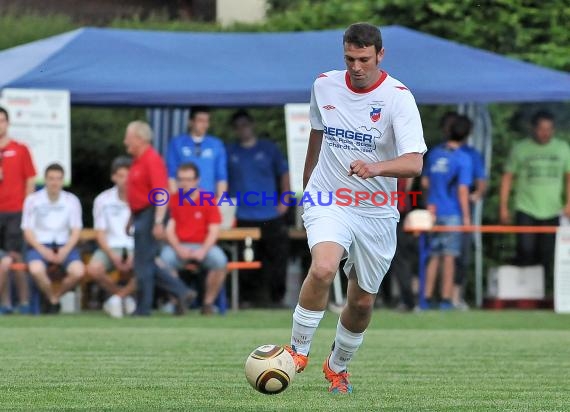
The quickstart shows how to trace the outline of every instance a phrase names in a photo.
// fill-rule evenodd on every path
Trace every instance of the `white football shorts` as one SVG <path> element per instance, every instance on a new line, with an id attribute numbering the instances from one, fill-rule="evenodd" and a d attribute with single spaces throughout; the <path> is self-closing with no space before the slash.
<path id="1" fill-rule="evenodd" d="M 385 218 L 367 217 L 351 212 L 351 208 L 337 205 L 316 205 L 314 206 L 306 207 L 302 216 L 307 234 L 309 248 L 312 249 L 316 244 L 327 241 L 334 242 L 344 247 L 345 251 L 343 258 L 348 258 L 344 266 L 344 272 L 348 277 L 353 266 L 356 273 L 358 284 L 364 291 L 373 294 L 377 293 L 383 279 L 391 265 L 391 261 L 395 253 L 397 241 L 396 237 L 397 219 L 393 217 Z"/>

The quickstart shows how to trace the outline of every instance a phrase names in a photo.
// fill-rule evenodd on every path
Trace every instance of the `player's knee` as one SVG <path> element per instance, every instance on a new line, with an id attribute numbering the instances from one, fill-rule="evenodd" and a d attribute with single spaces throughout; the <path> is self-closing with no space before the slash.
<path id="1" fill-rule="evenodd" d="M 362 295 L 355 299 L 348 302 L 348 303 L 353 311 L 363 316 L 368 315 L 373 309 L 375 299 L 375 295 Z"/>
<path id="2" fill-rule="evenodd" d="M 332 283 L 337 270 L 337 266 L 333 266 L 327 262 L 321 262 L 317 261 L 312 263 L 310 270 L 310 276 L 316 280 L 320 282 L 327 283 Z"/>
<path id="3" fill-rule="evenodd" d="M 34 277 L 40 275 L 46 271 L 46 269 L 45 264 L 41 261 L 31 261 L 28 266 L 28 270 L 31 276 Z"/>
<path id="4" fill-rule="evenodd" d="M 85 274 L 85 267 L 83 263 L 79 262 L 74 262 L 69 265 L 67 272 L 68 272 L 68 276 L 70 276 L 76 280 L 80 280 Z"/>
<path id="5" fill-rule="evenodd" d="M 86 269 L 87 273 L 88 276 L 94 279 L 98 278 L 105 274 L 105 269 L 104 265 L 100 262 L 96 261 L 91 261 L 88 265 Z"/>

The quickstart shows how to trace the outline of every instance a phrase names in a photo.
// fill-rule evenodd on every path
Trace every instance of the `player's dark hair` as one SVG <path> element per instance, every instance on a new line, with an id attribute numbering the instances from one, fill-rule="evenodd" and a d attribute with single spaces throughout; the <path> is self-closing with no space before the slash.
<path id="1" fill-rule="evenodd" d="M 132 163 L 132 159 L 130 157 L 124 156 L 119 156 L 114 159 L 111 165 L 111 173 L 112 175 L 116 173 L 119 169 L 124 168 L 128 169 L 130 168 Z"/>
<path id="2" fill-rule="evenodd" d="M 1 106 L 0 107 L 0 114 L 4 114 L 7 121 L 9 121 L 9 115 L 7 110 Z"/>
<path id="3" fill-rule="evenodd" d="M 195 172 L 195 177 L 198 178 L 200 177 L 200 174 L 198 166 L 195 163 L 189 162 L 180 165 L 177 170 L 177 172 L 183 171 L 192 170 Z"/>
<path id="4" fill-rule="evenodd" d="M 370 23 L 355 23 L 349 26 L 345 32 L 343 38 L 343 44 L 349 43 L 355 45 L 360 48 L 366 48 L 364 47 L 374 46 L 377 53 L 382 49 L 382 40 L 380 30 L 375 26 Z"/>
<path id="5" fill-rule="evenodd" d="M 211 112 L 210 111 L 209 107 L 205 106 L 194 106 L 190 108 L 189 120 L 193 120 L 198 113 L 205 113 L 209 114 Z"/>
<path id="6" fill-rule="evenodd" d="M 254 120 L 250 113 L 246 110 L 245 109 L 241 109 L 237 111 L 232 115 L 230 122 L 232 125 L 238 120 L 242 118 L 244 118 L 250 122 L 253 122 Z"/>
<path id="7" fill-rule="evenodd" d="M 44 176 L 47 177 L 48 172 L 53 171 L 57 171 L 62 173 L 63 175 L 64 173 L 64 169 L 60 164 L 56 163 L 52 163 L 47 166 L 45 170 Z"/>
<path id="8" fill-rule="evenodd" d="M 453 122 L 450 128 L 450 134 L 449 139 L 455 141 L 461 142 L 467 138 L 471 131 L 472 126 L 472 122 L 467 116 L 463 115 L 458 115 Z"/>
<path id="9" fill-rule="evenodd" d="M 553 122 L 554 122 L 554 116 L 550 112 L 543 110 L 541 110 L 534 114 L 531 120 L 531 124 L 534 129 L 542 120 L 547 120 Z"/>
<path id="10" fill-rule="evenodd" d="M 455 120 L 459 115 L 456 111 L 447 111 L 442 115 L 440 119 L 439 126 L 442 130 L 446 124 L 451 121 L 451 122 Z"/>

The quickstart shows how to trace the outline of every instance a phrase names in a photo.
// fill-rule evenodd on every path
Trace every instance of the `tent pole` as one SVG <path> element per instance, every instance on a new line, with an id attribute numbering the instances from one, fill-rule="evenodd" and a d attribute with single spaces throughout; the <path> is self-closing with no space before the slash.
<path id="1" fill-rule="evenodd" d="M 491 121 L 487 105 L 471 103 L 458 106 L 458 112 L 469 116 L 473 122 L 473 129 L 470 138 L 470 144 L 482 154 L 485 161 L 486 176 L 489 176 L 492 151 L 492 144 Z M 476 306 L 481 309 L 483 302 L 483 245 L 481 232 L 474 232 L 473 237 L 475 253 L 475 290 Z M 472 218 L 473 224 L 478 226 L 482 225 L 483 203 L 482 199 L 474 205 L 472 212 Z"/>

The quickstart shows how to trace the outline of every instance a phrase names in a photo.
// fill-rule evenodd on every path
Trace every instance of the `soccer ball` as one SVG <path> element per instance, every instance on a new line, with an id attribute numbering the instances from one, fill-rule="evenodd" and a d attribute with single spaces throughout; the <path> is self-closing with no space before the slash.
<path id="1" fill-rule="evenodd" d="M 296 373 L 296 369 L 294 361 L 291 355 L 281 346 L 268 344 L 256 348 L 248 357 L 245 364 L 245 374 L 248 381 L 254 389 L 264 394 L 277 394 L 283 391 L 288 387 Z"/>

